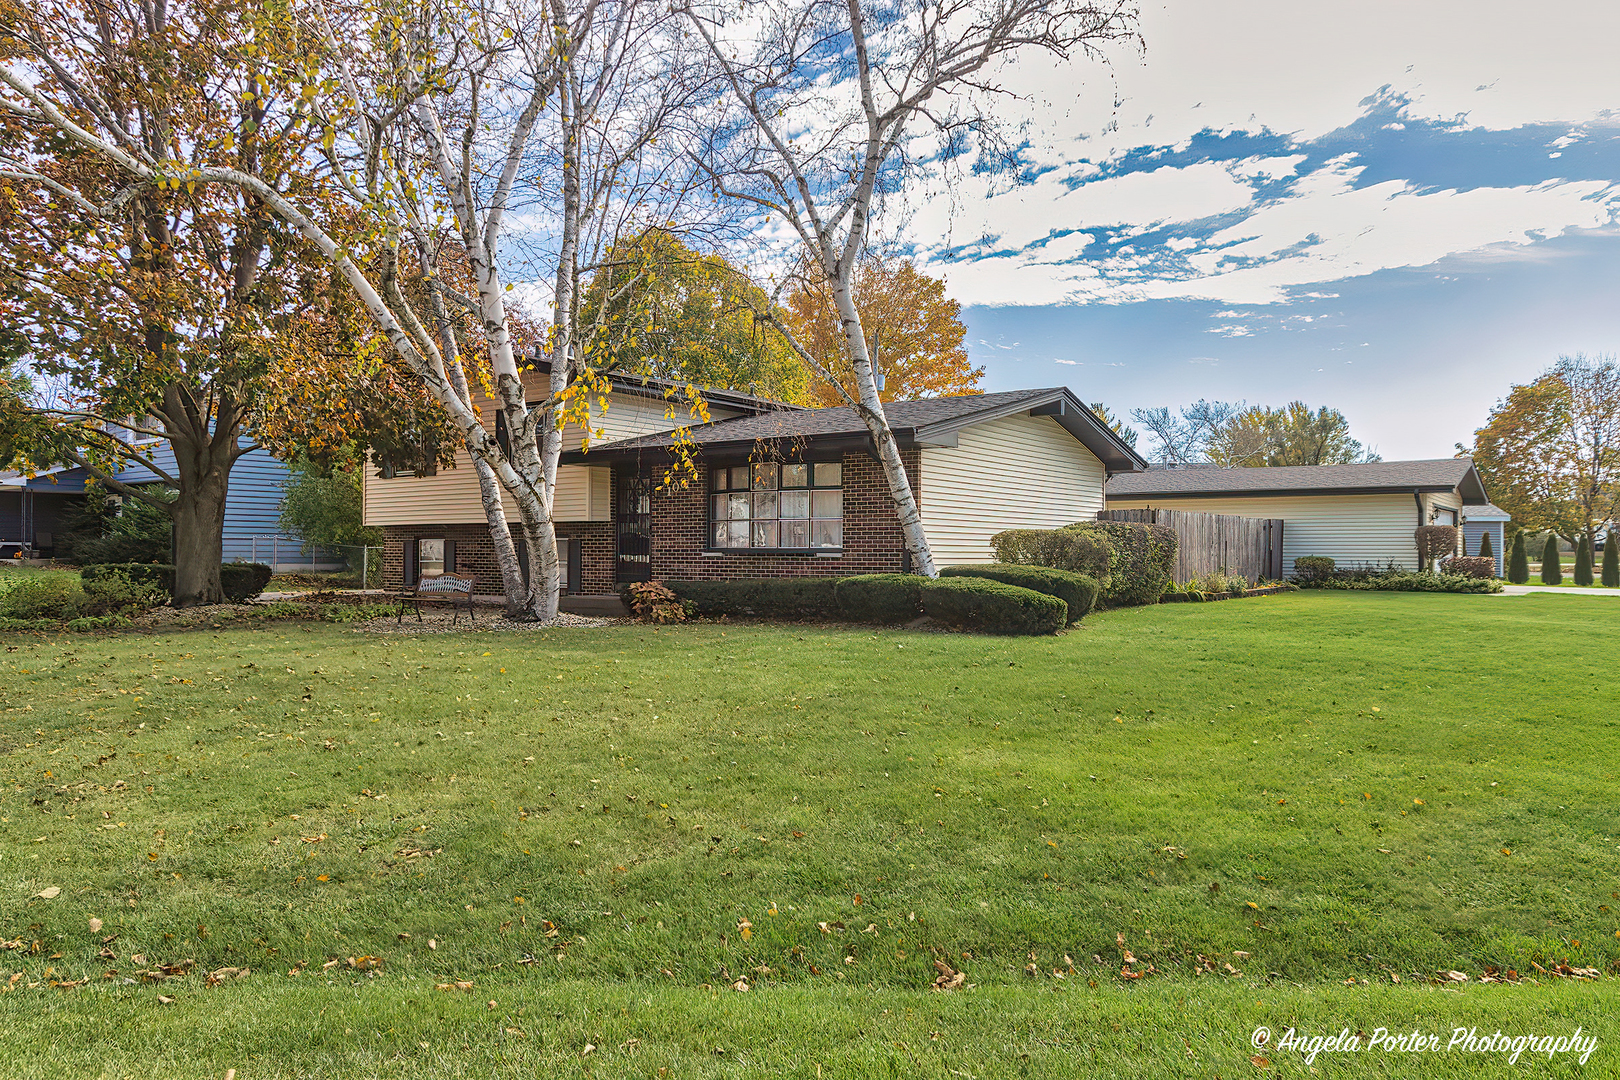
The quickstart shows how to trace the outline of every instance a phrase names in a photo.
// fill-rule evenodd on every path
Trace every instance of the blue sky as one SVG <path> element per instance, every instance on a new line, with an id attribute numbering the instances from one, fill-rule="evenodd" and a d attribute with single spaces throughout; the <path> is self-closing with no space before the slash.
<path id="1" fill-rule="evenodd" d="M 1209 3 L 1144 8 L 1145 53 L 1117 53 L 1109 67 L 1022 65 L 1009 76 L 1023 95 L 1032 136 L 1023 184 L 970 177 L 908 218 L 905 238 L 964 306 L 972 357 L 987 367 L 986 389 L 1063 384 L 1118 411 L 1208 397 L 1276 404 L 1297 398 L 1344 409 L 1355 434 L 1389 459 L 1448 455 L 1480 425 L 1494 400 L 1566 352 L 1620 352 L 1620 82 L 1606 53 L 1620 37 L 1620 4 L 1546 4 L 1531 22 L 1522 6 L 1494 3 L 1357 4 Z"/>

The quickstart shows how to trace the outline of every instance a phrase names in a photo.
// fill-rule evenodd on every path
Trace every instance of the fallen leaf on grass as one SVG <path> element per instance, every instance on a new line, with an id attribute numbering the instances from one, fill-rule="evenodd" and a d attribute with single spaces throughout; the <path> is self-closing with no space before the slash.
<path id="1" fill-rule="evenodd" d="M 161 1005 L 172 1005 L 176 1002 L 174 998 L 162 995 L 159 995 L 157 999 Z"/>
<path id="2" fill-rule="evenodd" d="M 91 917 L 88 921 L 88 927 L 91 933 L 99 933 L 103 927 L 103 922 L 99 918 Z"/>
<path id="3" fill-rule="evenodd" d="M 49 900 L 54 899 L 61 894 L 61 888 L 57 886 L 51 886 L 42 890 L 34 895 L 38 898 Z"/>
<path id="4" fill-rule="evenodd" d="M 207 973 L 206 985 L 210 987 L 218 986 L 224 982 L 246 977 L 251 973 L 249 968 L 223 967 Z"/>
<path id="5" fill-rule="evenodd" d="M 1268 1068 L 1270 1064 L 1269 1059 L 1258 1055 L 1255 1055 L 1250 1058 L 1251 1063 L 1256 1067 L 1261 1069 Z"/>
<path id="6" fill-rule="evenodd" d="M 933 982 L 932 989 L 936 991 L 945 992 L 959 990 L 965 983 L 965 973 L 955 970 L 947 963 L 941 960 L 935 960 L 934 965 L 939 974 Z"/>

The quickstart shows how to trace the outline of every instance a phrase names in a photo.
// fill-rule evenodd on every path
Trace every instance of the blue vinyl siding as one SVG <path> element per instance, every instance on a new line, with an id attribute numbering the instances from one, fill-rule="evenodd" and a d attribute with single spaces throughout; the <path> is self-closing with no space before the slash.
<path id="1" fill-rule="evenodd" d="M 266 450 L 257 449 L 238 459 L 232 469 L 228 488 L 223 535 L 223 561 L 250 561 L 253 556 L 253 538 L 278 534 L 280 509 L 290 471 L 286 464 L 274 458 Z M 147 453 L 158 467 L 174 476 L 175 462 L 171 446 L 166 442 L 153 445 Z M 141 483 L 155 481 L 157 476 L 143 466 L 121 472 L 119 479 L 127 483 Z M 267 551 L 259 551 L 260 561 L 268 561 Z"/>
<path id="2" fill-rule="evenodd" d="M 1504 559 L 1507 554 L 1504 550 L 1504 522 L 1496 520 L 1465 521 L 1462 527 L 1466 555 L 1477 555 L 1484 534 L 1490 533 L 1497 578 L 1504 577 Z"/>
<path id="3" fill-rule="evenodd" d="M 254 555 L 254 537 L 268 537 L 279 533 L 280 508 L 290 469 L 261 448 L 241 457 L 233 466 L 228 487 L 223 536 L 223 561 L 250 561 Z M 87 474 L 84 469 L 71 469 L 33 479 L 26 485 L 34 497 L 35 532 L 54 533 L 59 512 L 68 498 L 83 494 Z M 0 540 L 21 540 L 21 492 L 0 492 Z M 160 442 L 144 449 L 158 468 L 175 475 L 175 459 L 169 443 Z M 119 472 L 118 479 L 129 484 L 155 483 L 157 475 L 142 465 Z M 261 539 L 258 554 L 260 561 L 268 561 L 270 547 Z M 294 542 L 282 542 L 282 550 L 297 549 Z M 296 560 L 296 555 L 284 555 L 284 561 Z"/>

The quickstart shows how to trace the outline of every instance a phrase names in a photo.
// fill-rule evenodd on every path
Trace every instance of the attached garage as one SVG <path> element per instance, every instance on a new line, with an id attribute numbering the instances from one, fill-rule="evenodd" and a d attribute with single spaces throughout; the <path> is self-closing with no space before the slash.
<path id="1" fill-rule="evenodd" d="M 1366 464 L 1253 468 L 1179 467 L 1118 474 L 1108 480 L 1106 496 L 1108 510 L 1153 508 L 1284 520 L 1284 573 L 1291 576 L 1295 558 L 1312 555 L 1330 556 L 1342 565 L 1394 565 L 1407 569 L 1419 568 L 1413 531 L 1421 524 L 1461 525 L 1470 508 L 1484 509 L 1490 501 L 1469 457 Z"/>

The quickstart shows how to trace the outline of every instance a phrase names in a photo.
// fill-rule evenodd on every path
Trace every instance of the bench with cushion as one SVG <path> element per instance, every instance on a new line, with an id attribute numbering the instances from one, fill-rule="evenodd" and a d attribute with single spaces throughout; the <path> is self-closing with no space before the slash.
<path id="1" fill-rule="evenodd" d="M 472 598 L 474 580 L 473 575 L 449 572 L 438 575 L 421 578 L 415 585 L 404 588 L 398 595 L 399 606 L 396 623 L 401 622 L 406 605 L 412 606 L 421 622 L 421 602 L 447 602 L 451 604 L 454 615 L 452 625 L 458 623 L 460 606 L 465 605 L 471 621 L 476 622 L 474 605 Z"/>

